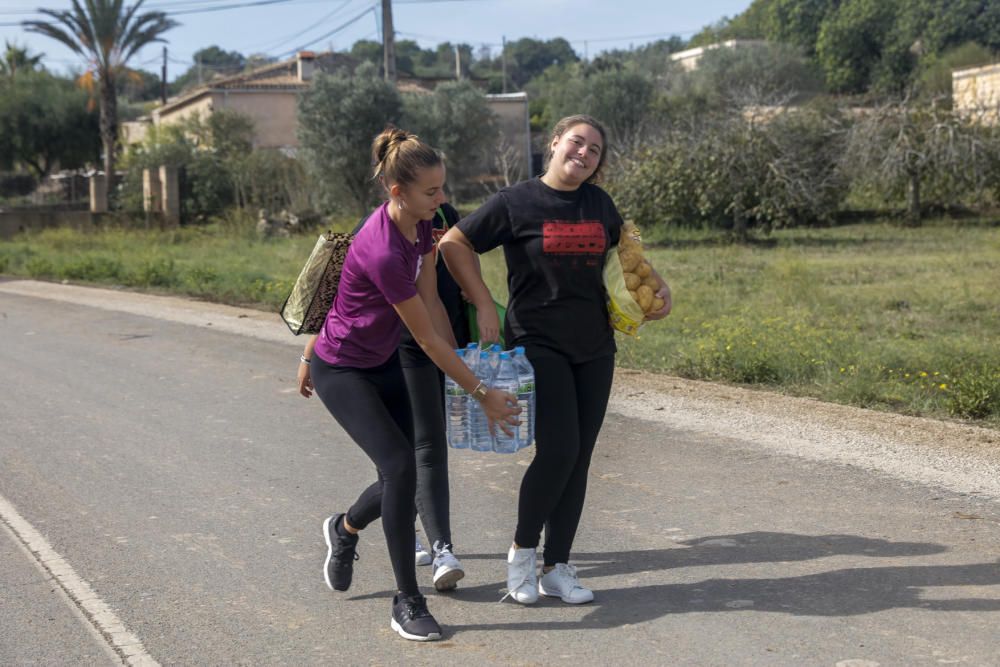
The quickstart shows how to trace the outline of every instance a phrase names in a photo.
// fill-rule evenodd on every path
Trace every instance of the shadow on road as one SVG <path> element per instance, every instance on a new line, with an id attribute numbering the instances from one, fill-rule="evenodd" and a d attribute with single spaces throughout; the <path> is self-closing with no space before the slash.
<path id="1" fill-rule="evenodd" d="M 757 610 L 807 616 L 851 616 L 898 608 L 917 608 L 933 611 L 1000 611 L 1000 597 L 956 598 L 951 590 L 936 599 L 922 597 L 927 587 L 1000 586 L 1000 561 L 980 564 L 855 567 L 801 576 L 774 578 L 714 578 L 695 583 L 646 585 L 604 589 L 598 578 L 664 571 L 686 567 L 798 561 L 843 555 L 896 559 L 943 553 L 948 547 L 933 543 L 897 542 L 851 535 L 801 535 L 785 533 L 758 532 L 699 538 L 681 542 L 679 548 L 602 553 L 576 553 L 573 558 L 584 582 L 590 581 L 596 589 L 596 601 L 586 607 L 590 612 L 582 619 L 563 622 L 546 621 L 485 624 L 449 624 L 449 631 L 481 630 L 576 630 L 590 628 L 612 628 L 651 620 L 671 614 Z M 497 604 L 499 583 L 457 590 L 454 598 L 464 601 Z M 460 554 L 463 561 L 486 560 L 495 562 L 498 576 L 503 572 L 501 554 Z M 564 604 L 556 600 L 542 600 L 536 608 Z M 385 597 L 385 592 L 356 598 Z"/>

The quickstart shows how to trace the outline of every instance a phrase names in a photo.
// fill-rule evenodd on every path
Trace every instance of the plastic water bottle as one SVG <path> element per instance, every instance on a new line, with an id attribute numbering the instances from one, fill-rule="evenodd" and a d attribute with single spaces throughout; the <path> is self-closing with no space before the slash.
<path id="1" fill-rule="evenodd" d="M 497 372 L 494 378 L 493 387 L 501 391 L 516 395 L 518 390 L 518 375 L 511 356 L 508 352 L 500 352 L 498 356 Z M 493 451 L 500 453 L 514 453 L 519 449 L 518 442 L 519 427 L 511 427 L 512 435 L 508 435 L 497 425 L 493 443 Z"/>
<path id="2" fill-rule="evenodd" d="M 519 418 L 521 423 L 518 427 L 518 448 L 522 449 L 534 443 L 536 407 L 535 377 L 533 368 L 526 356 L 524 346 L 519 346 L 514 349 L 512 358 L 515 369 L 517 373 L 518 385 L 516 393 L 521 411 Z"/>
<path id="3" fill-rule="evenodd" d="M 500 355 L 502 349 L 500 345 L 494 342 L 489 348 L 489 353 L 488 358 L 490 367 L 494 376 L 496 375 L 499 363 Z"/>
<path id="4" fill-rule="evenodd" d="M 452 448 L 461 449 L 466 449 L 470 447 L 469 402 L 470 398 L 463 388 L 449 376 L 445 374 L 444 382 L 447 441 Z M 456 355 L 464 360 L 464 350 L 456 349 Z"/>
<path id="5" fill-rule="evenodd" d="M 478 451 L 492 451 L 493 445 L 493 439 L 489 429 L 489 423 L 480 403 L 474 399 L 468 401 L 470 436 L 471 449 Z M 482 382 L 487 386 L 492 386 L 493 376 L 489 361 L 489 354 L 488 350 L 481 350 L 479 356 L 476 367 L 472 369 L 478 380 Z"/>

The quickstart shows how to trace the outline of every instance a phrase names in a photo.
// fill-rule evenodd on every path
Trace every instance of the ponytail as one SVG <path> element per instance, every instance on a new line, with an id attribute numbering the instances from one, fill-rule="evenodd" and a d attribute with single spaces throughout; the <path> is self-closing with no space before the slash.
<path id="1" fill-rule="evenodd" d="M 420 140 L 416 135 L 390 125 L 374 138 L 372 145 L 373 179 L 381 179 L 386 187 L 392 184 L 406 185 L 415 181 L 419 170 L 424 168 L 437 166 L 443 163 L 443 158 L 438 152 Z"/>

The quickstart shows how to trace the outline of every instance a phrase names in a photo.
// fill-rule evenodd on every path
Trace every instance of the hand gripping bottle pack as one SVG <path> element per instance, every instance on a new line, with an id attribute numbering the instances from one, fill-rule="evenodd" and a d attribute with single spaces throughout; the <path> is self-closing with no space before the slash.
<path id="1" fill-rule="evenodd" d="M 518 404 L 521 409 L 519 417 L 521 423 L 518 427 L 518 449 L 522 449 L 533 444 L 534 440 L 536 408 L 535 378 L 533 368 L 526 356 L 524 346 L 517 346 L 512 357 L 517 374 L 518 386 L 516 394 L 518 398 Z"/>
<path id="2" fill-rule="evenodd" d="M 517 372 L 510 354 L 506 352 L 500 352 L 498 356 L 498 363 L 496 373 L 494 377 L 493 387 L 501 391 L 516 395 L 518 390 L 518 379 Z M 519 449 L 518 436 L 519 428 L 510 426 L 512 433 L 509 435 L 497 424 L 493 441 L 493 451 L 500 453 L 514 453 Z"/>

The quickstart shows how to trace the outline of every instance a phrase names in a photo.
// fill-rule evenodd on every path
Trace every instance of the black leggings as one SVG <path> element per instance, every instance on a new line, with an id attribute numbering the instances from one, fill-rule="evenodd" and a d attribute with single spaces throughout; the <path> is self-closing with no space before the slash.
<path id="1" fill-rule="evenodd" d="M 380 517 L 398 590 L 409 595 L 419 593 L 415 572 L 414 549 L 414 497 L 416 482 L 416 470 L 411 409 L 403 376 L 397 355 L 381 366 L 365 369 L 331 366 L 314 354 L 310 371 L 316 393 L 340 425 L 376 465 L 378 480 L 362 492 L 347 513 L 348 524 L 361 530 Z"/>
<path id="2" fill-rule="evenodd" d="M 545 527 L 544 564 L 568 563 L 570 553 L 584 505 L 588 472 L 592 454 L 606 412 L 614 371 L 614 354 L 581 364 L 572 364 L 563 357 L 533 358 L 529 350 L 529 358 L 535 370 L 537 400 L 535 457 L 525 473 L 520 490 L 515 542 L 521 547 L 534 548 L 538 546 L 541 532 Z"/>
<path id="3" fill-rule="evenodd" d="M 435 545 L 452 547 L 449 510 L 448 450 L 446 437 L 443 392 L 443 375 L 435 365 L 429 363 L 421 366 L 404 367 L 403 371 L 413 414 L 417 472 L 416 497 L 416 507 L 431 546 Z"/>

